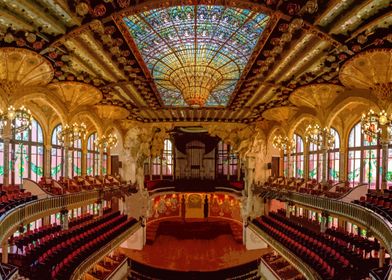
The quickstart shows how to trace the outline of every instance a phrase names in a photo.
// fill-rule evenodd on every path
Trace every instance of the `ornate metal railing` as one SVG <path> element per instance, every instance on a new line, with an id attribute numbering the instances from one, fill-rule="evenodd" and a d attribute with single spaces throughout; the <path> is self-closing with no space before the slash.
<path id="1" fill-rule="evenodd" d="M 72 209 L 97 202 L 97 200 L 102 199 L 106 196 L 111 195 L 121 190 L 121 187 L 114 187 L 101 190 L 85 191 L 77 193 L 51 197 L 30 202 L 19 206 L 6 213 L 0 220 L 0 244 L 2 244 L 4 238 L 8 238 L 18 227 L 21 223 L 26 224 L 42 217 L 56 213 L 65 208 L 68 209 Z"/>
<path id="2" fill-rule="evenodd" d="M 392 252 L 392 223 L 380 215 L 371 210 L 356 204 L 344 202 L 332 199 L 293 192 L 281 192 L 277 191 L 277 198 L 290 201 L 310 208 L 323 210 L 335 215 L 342 216 L 361 225 L 367 229 L 380 240 L 385 244 L 387 251 Z M 272 190 L 267 190 L 271 192 Z"/>
<path id="3" fill-rule="evenodd" d="M 128 238 L 132 234 L 138 230 L 141 226 L 141 222 L 138 222 L 132 226 L 107 244 L 96 251 L 82 262 L 76 269 L 71 276 L 70 280 L 82 279 L 82 276 L 92 268 L 96 264 L 100 261 L 107 255 L 115 249 Z"/>
<path id="4" fill-rule="evenodd" d="M 251 223 L 247 226 L 261 237 L 261 238 L 273 248 L 304 276 L 309 280 L 322 280 L 321 276 L 313 269 L 308 265 L 300 260 L 299 258 L 280 243 L 274 239 L 264 231 L 255 224 Z"/>

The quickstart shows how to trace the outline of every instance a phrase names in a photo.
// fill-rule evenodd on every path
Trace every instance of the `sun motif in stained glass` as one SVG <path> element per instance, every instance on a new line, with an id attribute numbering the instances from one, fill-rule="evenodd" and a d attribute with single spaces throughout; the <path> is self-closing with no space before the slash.
<path id="1" fill-rule="evenodd" d="M 248 10 L 221 6 L 195 5 L 193 6 L 176 6 L 168 8 L 150 10 L 127 16 L 123 19 L 138 50 L 145 63 L 166 106 L 186 106 L 189 100 L 184 100 L 185 94 L 194 92 L 206 95 L 205 106 L 226 106 L 268 21 L 267 15 Z"/>

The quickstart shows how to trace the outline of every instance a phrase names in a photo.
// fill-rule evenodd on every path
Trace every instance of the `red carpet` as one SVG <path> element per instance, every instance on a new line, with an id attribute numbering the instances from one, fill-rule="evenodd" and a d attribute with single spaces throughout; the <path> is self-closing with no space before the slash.
<path id="1" fill-rule="evenodd" d="M 249 262 L 259 257 L 269 249 L 247 251 L 245 246 L 235 241 L 230 228 L 230 222 L 190 222 L 185 223 L 179 222 L 161 222 L 158 228 L 155 240 L 152 245 L 146 245 L 142 251 L 126 249 L 122 249 L 123 253 L 127 254 L 131 259 L 156 267 L 169 269 L 186 271 L 190 270 L 199 271 L 205 271 L 221 269 Z"/>

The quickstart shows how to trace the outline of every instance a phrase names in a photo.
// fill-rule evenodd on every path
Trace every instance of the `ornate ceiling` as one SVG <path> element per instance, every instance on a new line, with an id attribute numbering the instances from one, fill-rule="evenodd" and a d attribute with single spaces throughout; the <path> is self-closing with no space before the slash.
<path id="1" fill-rule="evenodd" d="M 389 0 L 267 0 L 263 1 L 227 0 L 104 0 L 2 0 L 0 4 L 0 46 L 21 48 L 25 49 L 15 63 L 24 63 L 23 69 L 40 69 L 40 76 L 31 75 L 34 71 L 26 71 L 25 81 L 51 80 L 50 87 L 71 105 L 78 99 L 78 89 L 71 93 L 55 87 L 55 83 L 62 81 L 84 83 L 99 89 L 103 96 L 95 97 L 83 95 L 83 100 L 102 115 L 106 115 L 105 105 L 122 107 L 117 113 L 111 106 L 107 109 L 113 119 L 124 118 L 143 122 L 200 121 L 215 121 L 249 123 L 262 120 L 264 111 L 272 108 L 292 106 L 296 103 L 307 103 L 308 107 L 319 106 L 314 87 L 302 97 L 300 88 L 314 84 L 333 84 L 354 87 L 355 82 L 349 74 L 354 71 L 366 74 L 366 67 L 355 68 L 355 63 L 361 63 L 361 58 L 357 59 L 339 75 L 343 64 L 358 54 L 368 52 L 363 61 L 372 55 L 379 59 L 373 49 L 390 49 L 392 40 L 390 29 L 392 18 Z M 188 107 L 180 92 L 184 92 L 192 76 L 198 84 L 203 80 L 189 74 L 188 65 L 202 67 L 197 72 L 210 77 L 209 82 L 204 85 L 210 93 L 206 106 L 198 108 Z M 24 61 L 22 55 L 25 51 L 35 52 L 38 56 L 34 62 Z M 269 119 L 277 119 L 270 112 L 265 114 Z M 366 81 L 357 88 L 369 88 Z M 12 75 L 12 66 L 10 72 L 2 71 L 2 75 Z M 44 63 L 40 65 L 40 57 L 45 57 Z M 1 59 L 0 68 L 7 67 Z M 227 13 L 227 20 L 216 20 L 224 18 Z M 369 77 L 377 78 L 372 72 Z M 295 96 L 288 100 L 295 90 Z"/>

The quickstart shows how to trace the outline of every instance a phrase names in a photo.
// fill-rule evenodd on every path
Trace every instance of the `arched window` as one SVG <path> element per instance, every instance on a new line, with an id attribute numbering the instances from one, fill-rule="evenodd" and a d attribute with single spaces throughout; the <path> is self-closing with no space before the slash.
<path id="1" fill-rule="evenodd" d="M 61 123 L 54 128 L 51 138 L 51 146 L 52 144 L 51 152 L 51 176 L 52 178 L 57 180 L 62 176 L 64 175 L 64 152 L 63 147 L 58 140 L 57 135 L 62 129 Z"/>
<path id="2" fill-rule="evenodd" d="M 82 150 L 82 146 L 81 139 L 78 139 L 72 143 L 69 153 L 69 158 L 68 173 L 70 177 L 79 176 L 81 176 L 81 166 Z"/>
<path id="3" fill-rule="evenodd" d="M 162 175 L 165 176 L 172 176 L 173 174 L 173 149 L 171 140 L 167 139 L 165 139 L 164 142 L 164 146 L 162 160 Z"/>
<path id="4" fill-rule="evenodd" d="M 164 148 L 161 156 L 158 156 L 152 159 L 151 166 L 151 172 L 152 178 L 156 179 L 161 177 L 169 176 L 173 176 L 174 164 L 174 160 L 173 145 L 171 140 L 165 138 L 164 143 Z M 146 170 L 146 174 L 150 174 L 150 170 Z"/>
<path id="5" fill-rule="evenodd" d="M 24 131 L 13 136 L 13 138 L 10 143 L 10 178 L 12 184 L 21 184 L 23 178 L 29 178 L 37 182 L 43 175 L 44 148 L 43 143 L 43 135 L 42 128 L 34 118 L 31 126 L 32 127 Z M 20 126 L 16 122 L 15 126 Z"/>
<path id="6" fill-rule="evenodd" d="M 304 163 L 304 144 L 302 139 L 300 135 L 294 134 L 293 137 L 294 142 L 295 146 L 291 156 L 292 168 L 292 173 L 294 173 L 289 175 L 298 178 L 303 177 Z"/>
<path id="7" fill-rule="evenodd" d="M 322 175 L 322 160 L 323 156 L 320 148 L 317 144 L 310 143 L 309 150 L 309 178 L 314 179 L 318 180 L 316 181 L 321 181 Z"/>
<path id="8" fill-rule="evenodd" d="M 227 144 L 222 141 L 221 140 L 218 144 L 217 155 L 217 171 L 218 177 L 223 177 L 224 175 L 226 179 L 229 175 L 229 178 L 232 177 L 236 178 L 238 173 L 238 159 L 237 154 L 233 153 L 232 150 L 231 146 Z"/>
<path id="9" fill-rule="evenodd" d="M 339 167 L 340 161 L 340 155 L 339 151 L 340 145 L 340 140 L 338 132 L 335 129 L 331 128 L 330 131 L 331 133 L 334 137 L 334 142 L 333 146 L 329 149 L 328 154 L 328 179 L 331 180 L 335 182 L 339 181 L 339 175 L 340 165 Z"/>
<path id="10" fill-rule="evenodd" d="M 102 167 L 102 175 L 106 175 L 107 174 L 108 164 L 108 153 L 105 147 L 103 154 L 102 165 L 101 169 Z"/>
<path id="11" fill-rule="evenodd" d="M 361 126 L 358 122 L 351 130 L 349 135 L 348 152 L 348 179 L 351 186 L 355 186 L 362 182 L 369 184 L 369 188 L 373 189 L 381 184 L 380 176 L 381 176 L 379 168 L 380 164 L 380 145 L 378 145 L 378 138 L 369 139 L 361 133 Z"/>
<path id="12" fill-rule="evenodd" d="M 97 146 L 96 148 L 95 141 L 97 138 L 97 133 L 93 133 L 89 136 L 87 144 L 87 171 L 86 169 L 87 174 L 92 176 L 99 175 L 99 150 Z"/>

